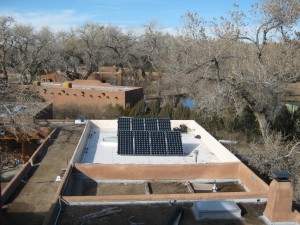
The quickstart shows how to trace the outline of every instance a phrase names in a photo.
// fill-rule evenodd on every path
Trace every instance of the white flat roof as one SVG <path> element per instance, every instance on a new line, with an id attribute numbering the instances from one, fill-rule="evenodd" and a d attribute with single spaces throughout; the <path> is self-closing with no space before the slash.
<path id="1" fill-rule="evenodd" d="M 183 156 L 138 156 L 134 155 L 130 156 L 126 155 L 118 155 L 117 152 L 118 148 L 117 129 L 117 120 L 93 120 L 87 125 L 90 129 L 85 129 L 87 139 L 81 138 L 81 142 L 84 141 L 85 143 L 81 152 L 80 160 L 77 162 L 84 163 L 117 164 L 184 164 L 209 163 L 240 162 L 237 158 L 194 121 L 186 120 L 188 121 L 171 121 L 172 128 L 177 127 L 181 124 L 184 124 L 188 126 L 188 133 L 182 133 L 182 142 L 185 155 Z M 196 135 L 200 135 L 201 139 L 194 138 Z M 199 154 L 194 154 L 196 149 Z"/>

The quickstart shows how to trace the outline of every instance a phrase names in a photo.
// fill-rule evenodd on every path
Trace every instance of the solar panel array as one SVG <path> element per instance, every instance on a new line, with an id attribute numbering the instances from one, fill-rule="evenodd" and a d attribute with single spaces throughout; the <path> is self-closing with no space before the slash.
<path id="1" fill-rule="evenodd" d="M 171 124 L 169 119 L 161 118 L 157 119 L 153 118 L 138 118 L 124 117 L 120 117 L 118 120 L 118 130 L 133 130 L 131 131 L 137 130 L 156 131 L 171 131 Z"/>
<path id="2" fill-rule="evenodd" d="M 169 119 L 140 118 L 120 117 L 118 120 L 118 154 L 123 155 L 164 155 L 184 155 L 182 146 L 181 133 L 176 131 L 171 131 L 171 124 Z"/>

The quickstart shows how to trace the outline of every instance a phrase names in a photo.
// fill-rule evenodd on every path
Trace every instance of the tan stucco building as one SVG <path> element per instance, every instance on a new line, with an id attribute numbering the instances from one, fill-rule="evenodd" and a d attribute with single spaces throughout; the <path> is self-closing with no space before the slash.
<path id="1" fill-rule="evenodd" d="M 123 108 L 128 107 L 132 107 L 139 101 L 143 99 L 143 88 L 139 87 L 113 86 L 108 83 L 102 83 L 97 80 L 75 80 L 70 82 L 62 83 L 56 83 L 52 82 L 46 83 L 36 83 L 35 92 L 45 99 L 45 101 L 52 102 L 54 108 L 56 107 L 63 106 L 69 104 L 83 107 L 87 107 L 92 106 L 98 108 L 111 104 L 112 105 L 121 105 Z"/>

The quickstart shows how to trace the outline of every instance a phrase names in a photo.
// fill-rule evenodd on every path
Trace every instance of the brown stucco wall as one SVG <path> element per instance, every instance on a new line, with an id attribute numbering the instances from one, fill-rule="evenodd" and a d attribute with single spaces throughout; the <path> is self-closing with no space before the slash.
<path id="1" fill-rule="evenodd" d="M 147 164 L 143 165 L 137 164 L 82 164 L 76 163 L 75 168 L 82 173 L 93 179 L 97 180 L 102 179 L 130 179 L 134 180 L 157 179 L 213 179 L 238 178 L 239 174 L 239 163 L 201 164 L 179 165 L 181 164 L 165 164 L 161 165 Z"/>
<path id="2" fill-rule="evenodd" d="M 59 75 L 55 73 L 51 73 L 53 74 L 41 75 L 41 76 L 40 78 L 42 82 L 61 82 L 61 79 Z"/>
<path id="3" fill-rule="evenodd" d="M 270 189 L 268 195 L 268 201 L 267 205 L 263 214 L 272 222 L 287 222 L 296 221 L 296 214 L 292 212 L 292 208 L 293 190 L 291 182 L 279 182 L 275 180 L 273 180 L 270 185 Z"/>
<path id="4" fill-rule="evenodd" d="M 100 108 L 106 105 L 112 104 L 113 105 L 121 105 L 124 109 L 127 102 L 135 103 L 143 98 L 143 92 L 142 88 L 136 88 L 132 90 L 125 91 L 109 90 L 82 89 L 76 88 L 49 87 L 43 86 L 36 86 L 36 92 L 40 95 L 47 101 L 52 102 L 54 108 L 59 106 L 63 106 L 68 104 L 85 107 L 90 106 L 96 107 Z"/>
<path id="5" fill-rule="evenodd" d="M 2 202 L 5 202 L 14 192 L 24 178 L 25 177 L 26 177 L 29 172 L 31 168 L 31 166 L 36 160 L 36 159 L 41 153 L 44 148 L 44 146 L 48 143 L 50 139 L 54 134 L 56 129 L 53 130 L 53 128 L 48 128 L 44 127 L 46 128 L 40 128 L 41 133 L 42 132 L 46 132 L 50 133 L 45 139 L 45 140 L 36 150 L 27 163 L 26 162 L 20 170 L 9 183 L 3 190 L 1 193 Z M 49 132 L 52 131 L 51 133 Z"/>
<path id="6" fill-rule="evenodd" d="M 61 206 L 62 207 L 59 199 L 60 195 L 63 191 L 68 182 L 72 169 L 73 168 L 71 163 L 69 163 L 65 173 L 53 199 L 51 203 L 51 205 L 47 215 L 43 222 L 43 225 L 54 224 L 61 210 Z"/>
<path id="7" fill-rule="evenodd" d="M 111 79 L 115 80 L 115 83 L 113 85 L 121 86 L 122 84 L 122 76 L 121 72 L 94 72 L 86 79 L 91 80 L 100 80 L 102 82 L 106 81 L 107 83 Z"/>
<path id="8" fill-rule="evenodd" d="M 250 169 L 245 165 L 242 163 L 240 163 L 239 166 L 238 177 L 244 185 L 252 191 L 261 192 L 268 192 L 269 188 L 269 186 L 261 179 Z"/>
<path id="9" fill-rule="evenodd" d="M 199 193 L 177 194 L 167 194 L 135 195 L 123 195 L 101 196 L 63 196 L 63 199 L 67 202 L 119 202 L 130 201 L 128 202 L 137 201 L 167 201 L 171 199 L 190 201 L 205 200 L 215 200 L 238 199 L 248 199 L 265 198 L 267 194 L 263 193 L 239 192 L 218 192 L 216 193 Z"/>
<path id="10" fill-rule="evenodd" d="M 1 195 L 2 203 L 5 203 L 8 199 L 14 192 L 24 178 L 25 177 L 26 177 L 29 172 L 31 168 L 31 164 L 28 162 L 24 164 L 24 165 L 21 169 L 14 177 L 4 189 L 2 190 Z"/>
<path id="11" fill-rule="evenodd" d="M 88 86 L 100 86 L 98 87 L 105 86 L 111 86 L 111 84 L 107 83 L 102 83 L 101 81 L 97 80 L 75 80 L 68 83 L 72 83 L 72 85 Z"/>
<path id="12" fill-rule="evenodd" d="M 207 179 L 241 179 L 250 191 L 248 192 L 228 192 L 206 193 L 171 194 L 139 195 L 129 195 L 97 196 L 64 196 L 65 201 L 76 202 L 119 201 L 161 201 L 171 199 L 189 200 L 222 199 L 257 199 L 266 198 L 268 193 L 268 185 L 266 184 L 253 173 L 251 173 L 251 170 L 241 163 L 220 163 L 210 164 L 180 165 L 176 164 L 170 165 L 153 165 L 148 164 L 144 165 L 132 164 L 120 165 L 88 164 L 82 164 L 76 163 L 74 172 L 80 172 L 92 179 L 99 180 L 103 179 L 114 180 L 163 180 L 168 179 L 172 180 Z"/>
<path id="13" fill-rule="evenodd" d="M 43 154 L 43 150 L 45 150 L 44 147 L 45 146 L 48 144 L 50 138 L 52 138 L 57 129 L 56 128 L 52 130 L 52 128 L 49 128 L 53 131 L 46 137 L 46 140 L 37 148 L 28 161 L 29 162 L 32 164 L 34 164 L 36 161 L 38 157 L 39 156 Z"/>

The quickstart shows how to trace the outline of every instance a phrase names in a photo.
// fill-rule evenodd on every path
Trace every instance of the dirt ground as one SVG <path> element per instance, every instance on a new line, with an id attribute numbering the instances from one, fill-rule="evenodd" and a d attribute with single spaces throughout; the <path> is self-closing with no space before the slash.
<path id="1" fill-rule="evenodd" d="M 116 195 L 120 195 L 139 194 L 145 194 L 145 185 L 143 184 L 129 184 L 131 183 L 126 184 L 122 183 L 116 184 L 106 184 L 102 183 L 98 184 L 96 183 L 92 185 L 89 183 L 85 183 L 84 186 L 82 195 L 86 196 L 90 196 L 111 195 L 112 193 Z"/>
<path id="2" fill-rule="evenodd" d="M 67 165 L 73 154 L 84 127 L 83 125 L 66 124 L 60 126 L 57 132 L 52 139 L 46 153 L 33 168 L 27 178 L 17 191 L 6 206 L 6 210 L 3 212 L 1 224 L 4 225 L 12 224 L 16 225 L 20 224 L 25 225 L 29 225 L 41 224 L 47 214 L 60 182 L 55 182 L 56 176 L 60 175 Z"/>
<path id="3" fill-rule="evenodd" d="M 164 224 L 170 217 L 173 211 L 177 207 L 167 204 L 134 204 L 130 205 L 124 205 L 90 206 L 67 206 L 63 210 L 58 223 L 60 225 L 77 225 L 81 224 L 88 225 L 94 224 L 109 225 L 113 224 L 120 225 L 140 224 L 147 225 L 159 225 Z M 264 204 L 238 204 L 242 211 L 242 219 L 238 220 L 212 221 L 200 222 L 195 220 L 191 209 L 192 203 L 179 204 L 182 208 L 182 214 L 180 222 L 180 225 L 266 225 L 259 217 L 262 215 L 265 206 Z M 81 222 L 81 218 L 86 215 L 97 212 L 108 208 L 115 208 L 121 210 L 121 212 L 104 217 L 88 220 Z M 130 223 L 129 221 L 134 222 L 136 223 Z"/>

